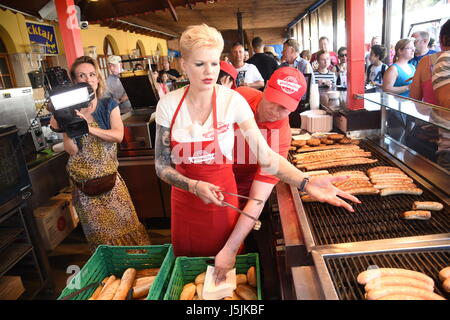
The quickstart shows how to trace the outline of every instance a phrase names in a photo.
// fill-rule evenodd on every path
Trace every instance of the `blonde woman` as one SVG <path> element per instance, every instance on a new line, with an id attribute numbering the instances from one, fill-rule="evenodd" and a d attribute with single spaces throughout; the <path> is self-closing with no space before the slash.
<path id="1" fill-rule="evenodd" d="M 384 75 L 383 82 L 383 91 L 407 97 L 409 96 L 410 88 L 416 69 L 413 65 L 408 63 L 414 56 L 415 48 L 413 39 L 402 39 L 397 42 L 395 49 L 394 64 L 388 68 Z"/>
<path id="2" fill-rule="evenodd" d="M 75 60 L 70 71 L 70 75 L 74 83 L 86 82 L 94 89 L 95 97 L 88 107 L 77 111 L 77 115 L 86 120 L 89 126 L 89 133 L 76 142 L 64 134 L 64 149 L 70 156 L 67 166 L 67 170 L 74 185 L 73 201 L 86 237 L 92 250 L 101 244 L 114 245 L 149 245 L 150 243 L 147 232 L 144 227 L 139 221 L 126 185 L 118 172 L 117 145 L 123 138 L 124 130 L 117 101 L 111 98 L 102 98 L 106 88 L 104 79 L 99 69 L 97 61 L 85 55 Z M 52 127 L 59 128 L 56 120 L 52 117 L 51 121 Z"/>
<path id="3" fill-rule="evenodd" d="M 233 151 L 235 137 L 234 126 L 236 124 L 248 141 L 261 166 L 274 173 L 281 180 L 301 188 L 319 200 L 353 211 L 352 207 L 338 196 L 357 202 L 356 198 L 334 187 L 331 182 L 345 180 L 347 177 L 314 179 L 309 182 L 306 175 L 293 166 L 286 160 L 270 149 L 256 124 L 250 106 L 240 94 L 228 88 L 216 84 L 220 70 L 220 58 L 224 44 L 222 36 L 216 29 L 203 24 L 189 27 L 180 37 L 181 62 L 190 82 L 189 86 L 170 92 L 159 101 L 156 113 L 157 132 L 155 153 L 157 174 L 163 180 L 172 185 L 171 202 L 171 227 L 172 239 L 175 255 L 200 256 L 215 256 L 216 281 L 222 281 L 227 271 L 234 267 L 236 254 L 240 252 L 243 240 L 254 225 L 254 221 L 223 204 L 223 200 L 238 208 L 238 198 L 222 191 L 237 193 L 236 184 L 232 168 Z"/>

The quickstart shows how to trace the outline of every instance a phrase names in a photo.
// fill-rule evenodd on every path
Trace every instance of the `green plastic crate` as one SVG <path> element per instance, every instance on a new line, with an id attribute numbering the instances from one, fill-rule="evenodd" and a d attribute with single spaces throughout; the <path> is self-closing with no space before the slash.
<path id="1" fill-rule="evenodd" d="M 77 275 L 72 278 L 70 282 L 58 298 L 58 300 L 72 293 L 93 283 L 102 281 L 106 277 L 112 275 L 120 277 L 127 268 L 143 269 L 152 268 L 161 268 L 153 283 L 146 300 L 161 300 L 167 287 L 175 260 L 171 243 L 166 245 L 142 246 L 112 246 L 102 245 L 98 247 L 92 256 Z M 72 298 L 72 300 L 88 300 L 96 289 L 96 286 L 87 290 Z M 130 253 L 129 250 L 145 250 L 145 253 Z M 76 286 L 77 282 L 80 285 Z"/>
<path id="2" fill-rule="evenodd" d="M 194 282 L 196 276 L 206 271 L 208 265 L 214 265 L 214 257 L 177 257 L 175 263 L 169 283 L 166 292 L 164 296 L 164 300 L 178 300 L 185 284 L 192 282 Z M 258 300 L 262 300 L 260 271 L 259 260 L 259 256 L 256 252 L 243 255 L 238 255 L 236 258 L 236 262 L 235 266 L 236 270 L 236 274 L 242 273 L 246 274 L 251 265 L 255 267 L 257 282 L 257 292 Z"/>

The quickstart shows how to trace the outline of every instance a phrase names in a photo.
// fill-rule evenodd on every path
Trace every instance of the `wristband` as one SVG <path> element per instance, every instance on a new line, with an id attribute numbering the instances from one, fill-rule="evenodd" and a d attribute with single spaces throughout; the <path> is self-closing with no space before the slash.
<path id="1" fill-rule="evenodd" d="M 300 185 L 298 189 L 299 189 L 300 192 L 305 192 L 305 188 L 308 182 L 309 182 L 309 178 L 305 177 L 307 178 L 304 178 Z"/>
<path id="2" fill-rule="evenodd" d="M 197 180 L 196 184 L 194 186 L 193 192 L 195 196 L 199 196 L 197 194 L 197 186 L 200 181 L 201 180 Z"/>

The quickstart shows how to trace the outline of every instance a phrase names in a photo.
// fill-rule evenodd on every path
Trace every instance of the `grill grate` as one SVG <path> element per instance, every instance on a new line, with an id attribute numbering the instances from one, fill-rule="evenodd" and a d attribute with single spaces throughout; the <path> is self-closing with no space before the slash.
<path id="1" fill-rule="evenodd" d="M 416 181 L 413 182 L 424 191 L 421 196 L 403 195 L 396 195 L 384 197 L 376 196 L 358 196 L 362 204 L 352 204 L 355 210 L 354 214 L 342 208 L 336 207 L 323 203 L 302 203 L 310 224 L 316 245 L 325 245 L 354 242 L 418 236 L 447 233 L 450 229 L 450 209 L 445 205 L 444 210 L 432 212 L 432 218 L 427 221 L 405 220 L 399 218 L 400 214 L 411 209 L 414 201 L 442 201 Z M 377 163 L 365 165 L 351 166 L 327 169 L 330 173 L 347 170 L 366 170 L 376 166 L 395 166 L 395 164 L 377 151 L 372 149 L 364 141 L 359 145 L 362 149 L 372 152 L 372 158 L 379 159 Z"/>
<path id="2" fill-rule="evenodd" d="M 343 256 L 325 256 L 324 260 L 339 298 L 341 300 L 364 300 L 365 291 L 363 285 L 358 284 L 357 279 L 358 274 L 366 270 L 370 266 L 377 266 L 381 268 L 401 268 L 421 272 L 433 278 L 435 282 L 435 288 L 434 292 L 450 300 L 450 294 L 446 293 L 438 276 L 439 271 L 445 267 L 447 267 L 450 260 L 450 249 L 434 250 L 426 250 L 422 249 L 420 250 L 407 251 L 392 253 L 358 254 Z"/>

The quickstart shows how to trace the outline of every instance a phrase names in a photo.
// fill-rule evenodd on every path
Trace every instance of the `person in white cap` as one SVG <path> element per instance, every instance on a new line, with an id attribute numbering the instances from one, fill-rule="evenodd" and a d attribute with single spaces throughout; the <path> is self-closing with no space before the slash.
<path id="1" fill-rule="evenodd" d="M 108 91 L 106 95 L 113 98 L 119 102 L 120 113 L 123 114 L 131 111 L 131 104 L 125 91 L 120 80 L 119 76 L 122 70 L 121 57 L 112 55 L 107 58 L 108 69 L 110 73 L 106 80 Z"/>

